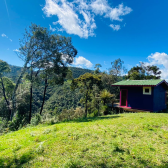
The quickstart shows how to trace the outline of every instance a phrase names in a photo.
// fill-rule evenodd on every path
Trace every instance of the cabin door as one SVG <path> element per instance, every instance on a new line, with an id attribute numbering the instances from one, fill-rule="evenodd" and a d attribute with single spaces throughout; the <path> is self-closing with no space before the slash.
<path id="1" fill-rule="evenodd" d="M 127 90 L 123 89 L 122 91 L 121 89 L 120 96 L 120 106 L 127 106 Z"/>

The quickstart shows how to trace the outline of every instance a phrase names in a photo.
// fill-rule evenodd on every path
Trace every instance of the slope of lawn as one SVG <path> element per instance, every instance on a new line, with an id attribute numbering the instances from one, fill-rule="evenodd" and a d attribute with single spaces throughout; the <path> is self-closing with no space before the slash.
<path id="1" fill-rule="evenodd" d="M 86 120 L 80 121 L 66 122 L 53 125 L 40 125 L 36 127 L 30 127 L 0 136 L 0 167 L 45 167 L 43 168 L 50 167 L 105 167 L 103 168 L 112 167 L 144 167 L 148 168 L 159 167 L 168 168 L 168 114 L 144 113 L 133 114 L 129 114 L 110 115 L 97 118 L 91 118 Z"/>

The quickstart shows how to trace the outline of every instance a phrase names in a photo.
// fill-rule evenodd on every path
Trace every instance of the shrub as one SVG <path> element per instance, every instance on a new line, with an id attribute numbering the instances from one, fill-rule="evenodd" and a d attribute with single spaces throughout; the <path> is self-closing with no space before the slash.
<path id="1" fill-rule="evenodd" d="M 49 134 L 51 131 L 51 129 L 45 129 L 47 130 L 43 131 L 43 134 Z"/>
<path id="2" fill-rule="evenodd" d="M 58 122 L 58 118 L 54 113 L 50 114 L 52 113 L 44 113 L 44 115 L 42 117 L 42 121 L 43 123 L 47 123 L 48 125 L 52 125 Z"/>
<path id="3" fill-rule="evenodd" d="M 19 129 L 28 124 L 28 120 L 27 116 L 22 116 L 21 113 L 20 115 L 18 111 L 15 116 L 14 116 L 12 121 L 9 121 L 8 125 L 9 129 L 9 130 L 14 131 L 18 130 Z"/>
<path id="4" fill-rule="evenodd" d="M 35 126 L 39 124 L 41 122 L 41 118 L 40 114 L 36 114 L 31 120 L 31 125 Z"/>
<path id="5" fill-rule="evenodd" d="M 42 154 L 44 152 L 44 148 L 43 143 L 45 142 L 40 142 L 40 144 L 36 150 L 36 151 L 38 154 Z"/>
<path id="6" fill-rule="evenodd" d="M 85 114 L 85 112 L 83 108 L 79 107 L 78 106 L 75 110 L 72 108 L 68 110 L 64 109 L 58 117 L 58 120 L 61 121 L 71 120 L 76 119 L 83 118 Z"/>
<path id="7" fill-rule="evenodd" d="M 0 118 L 0 133 L 8 132 L 8 129 L 7 126 L 8 128 L 8 124 L 7 120 L 2 120 L 4 119 Z"/>
<path id="8" fill-rule="evenodd" d="M 84 108 L 78 107 L 74 110 L 75 112 L 73 117 L 74 119 L 83 118 L 85 114 L 85 112 Z"/>
<path id="9" fill-rule="evenodd" d="M 58 120 L 61 121 L 71 120 L 74 118 L 72 117 L 74 114 L 75 113 L 73 108 L 72 108 L 68 110 L 66 109 L 62 110 L 61 114 L 58 116 Z"/>

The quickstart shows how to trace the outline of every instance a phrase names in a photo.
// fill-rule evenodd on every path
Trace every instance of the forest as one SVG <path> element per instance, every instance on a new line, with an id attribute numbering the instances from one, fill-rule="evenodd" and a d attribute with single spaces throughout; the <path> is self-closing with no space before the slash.
<path id="1" fill-rule="evenodd" d="M 73 120 L 90 117 L 99 116 L 116 113 L 112 109 L 113 103 L 118 101 L 119 97 L 119 87 L 111 87 L 112 84 L 121 80 L 132 79 L 132 80 L 155 79 L 160 79 L 161 72 L 157 66 L 151 65 L 147 65 L 142 62 L 128 71 L 124 66 L 124 62 L 119 58 L 111 62 L 111 66 L 107 71 L 101 72 L 101 64 L 97 63 L 93 70 L 71 67 L 74 59 L 77 54 L 77 50 L 73 44 L 71 38 L 52 33 L 48 29 L 35 24 L 31 24 L 20 41 L 20 46 L 19 50 L 16 54 L 24 63 L 23 67 L 18 67 L 13 65 L 9 65 L 6 61 L 0 60 L 0 133 L 2 134 L 11 131 L 15 131 L 23 127 L 30 125 L 37 125 L 40 123 L 48 123 L 53 124 L 62 121 Z"/>

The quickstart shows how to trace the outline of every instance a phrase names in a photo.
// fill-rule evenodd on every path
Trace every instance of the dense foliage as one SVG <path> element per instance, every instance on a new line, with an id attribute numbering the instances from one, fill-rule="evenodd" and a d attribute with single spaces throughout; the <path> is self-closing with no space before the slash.
<path id="1" fill-rule="evenodd" d="M 80 93 L 78 89 L 74 91 L 71 91 L 70 87 L 71 83 L 72 82 L 68 81 L 63 84 L 65 85 L 59 86 L 55 86 L 54 90 L 53 88 L 54 93 L 49 99 L 46 103 L 44 107 L 44 111 L 47 112 L 54 113 L 54 112 L 58 114 L 61 113 L 63 109 L 67 109 L 74 108 L 74 109 L 79 106 L 81 106 L 80 99 L 82 98 L 83 94 Z"/>
<path id="2" fill-rule="evenodd" d="M 152 79 L 160 79 L 161 72 L 157 66 L 151 65 L 146 65 L 145 63 L 141 62 L 140 61 L 140 65 L 137 66 L 132 68 L 128 71 L 128 74 L 127 79 L 136 80 Z"/>

